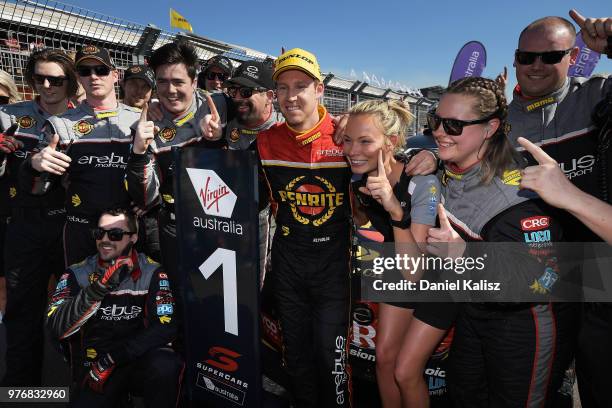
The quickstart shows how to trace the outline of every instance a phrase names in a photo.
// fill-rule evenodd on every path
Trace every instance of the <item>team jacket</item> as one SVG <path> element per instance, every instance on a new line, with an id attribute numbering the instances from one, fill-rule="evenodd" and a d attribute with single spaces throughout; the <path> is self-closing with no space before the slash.
<path id="1" fill-rule="evenodd" d="M 50 115 L 41 108 L 36 101 L 27 101 L 9 105 L 0 106 L 0 131 L 4 132 L 15 123 L 18 127 L 14 134 L 15 138 L 23 143 L 24 147 L 6 156 L 6 166 L 1 185 L 3 186 L 0 192 L 0 206 L 7 205 L 11 207 L 45 208 L 51 211 L 63 211 L 65 191 L 61 187 L 51 194 L 43 196 L 32 195 L 30 190 L 20 188 L 18 180 L 20 166 L 31 154 L 35 153 L 37 148 L 42 141 L 43 127 Z"/>
<path id="2" fill-rule="evenodd" d="M 522 96 L 519 88 L 515 89 L 513 99 L 509 106 L 508 118 L 510 125 L 509 139 L 520 151 L 524 150 L 515 141 L 520 135 L 539 145 L 557 161 L 566 175 L 576 186 L 592 195 L 598 196 L 596 155 L 597 137 L 591 118 L 595 105 L 612 90 L 612 77 L 596 75 L 588 79 L 572 77 L 567 79 L 563 87 L 548 96 L 535 99 L 527 99 Z M 530 155 L 526 155 L 532 165 L 534 162 Z"/>
<path id="3" fill-rule="evenodd" d="M 468 255 L 476 255 L 482 252 L 487 253 L 486 266 L 487 273 L 479 276 L 502 282 L 503 287 L 510 288 L 522 299 L 551 293 L 556 282 L 561 277 L 554 243 L 563 240 L 562 229 L 553 216 L 556 212 L 531 192 L 519 189 L 520 171 L 516 169 L 506 171 L 501 178 L 495 177 L 490 184 L 481 184 L 480 179 L 480 166 L 476 165 L 464 171 L 449 168 L 445 169 L 442 177 L 444 204 L 448 217 L 456 231 L 467 241 L 481 241 L 490 243 L 515 242 L 524 245 L 487 245 L 484 251 L 482 245 L 477 252 Z"/>
<path id="4" fill-rule="evenodd" d="M 224 146 L 224 141 L 214 142 L 207 141 L 203 138 L 199 124 L 201 119 L 210 111 L 205 99 L 199 92 L 195 92 L 193 102 L 189 110 L 179 117 L 175 117 L 170 113 L 164 110 L 162 105 L 163 120 L 155 123 L 159 130 L 146 153 L 142 154 L 131 154 L 127 168 L 127 188 L 137 205 L 142 208 L 151 208 L 160 202 L 174 213 L 173 166 L 173 159 L 171 151 L 172 147 L 196 146 L 214 148 L 220 148 Z M 227 114 L 226 100 L 222 93 L 211 94 L 220 116 L 222 126 L 225 126 Z"/>
<path id="5" fill-rule="evenodd" d="M 68 217 L 79 216 L 95 217 L 103 210 L 113 207 L 127 207 L 131 201 L 125 186 L 125 173 L 132 141 L 131 126 L 139 120 L 140 110 L 119 103 L 116 108 L 109 110 L 94 110 L 85 102 L 61 115 L 49 117 L 44 132 L 47 138 L 38 148 L 43 149 L 55 132 L 60 138 L 60 149 L 72 159 L 65 180 L 61 181 L 66 185 L 66 210 Z M 24 164 L 21 175 L 23 186 L 28 186 L 35 192 L 43 194 L 54 188 L 58 188 L 59 181 L 57 177 L 51 176 L 52 183 L 44 183 L 44 177 L 32 168 L 30 158 Z"/>
<path id="6" fill-rule="evenodd" d="M 320 121 L 310 130 L 300 133 L 290 128 L 287 123 L 278 123 L 257 135 L 257 145 L 264 174 L 269 188 L 270 196 L 276 207 L 277 235 L 290 237 L 293 230 L 314 234 L 325 234 L 330 228 L 347 225 L 350 218 L 350 204 L 349 189 L 351 174 L 341 148 L 333 143 L 334 126 L 331 117 L 323 107 L 319 106 Z"/>
<path id="7" fill-rule="evenodd" d="M 109 353 L 114 361 L 119 365 L 134 360 L 149 350 L 167 344 L 173 340 L 177 332 L 174 297 L 167 277 L 160 265 L 144 255 L 132 251 L 132 257 L 135 267 L 131 273 L 121 277 L 121 282 L 112 292 L 107 288 L 99 284 L 98 280 L 104 269 L 100 264 L 97 255 L 89 257 L 80 263 L 70 266 L 60 278 L 55 291 L 51 299 L 47 313 L 47 325 L 55 336 L 62 340 L 69 339 L 71 346 L 72 367 L 78 370 L 96 360 L 105 353 Z"/>

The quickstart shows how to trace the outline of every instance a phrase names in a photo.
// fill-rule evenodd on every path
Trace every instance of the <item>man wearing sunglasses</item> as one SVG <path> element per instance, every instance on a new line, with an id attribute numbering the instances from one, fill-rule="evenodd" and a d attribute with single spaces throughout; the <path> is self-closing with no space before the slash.
<path id="1" fill-rule="evenodd" d="M 124 78 L 121 84 L 121 89 L 123 96 L 122 102 L 126 105 L 141 109 L 148 103 L 155 88 L 155 79 L 154 74 L 150 67 L 143 65 L 135 65 L 127 68 L 124 72 Z"/>
<path id="2" fill-rule="evenodd" d="M 0 196 L 9 200 L 2 203 L 11 214 L 6 234 L 10 237 L 2 247 L 2 251 L 7 254 L 0 267 L 5 268 L 9 290 L 7 312 L 5 320 L 8 335 L 7 372 L 2 384 L 14 386 L 40 386 L 43 355 L 43 340 L 42 323 L 46 306 L 48 278 L 54 273 L 58 278 L 64 269 L 62 239 L 62 232 L 65 221 L 64 197 L 66 193 L 60 188 L 46 196 L 31 195 L 29 189 L 21 187 L 18 182 L 19 168 L 26 158 L 31 156 L 41 140 L 43 126 L 50 116 L 64 113 L 71 105 L 68 100 L 75 95 L 78 85 L 73 61 L 67 54 L 59 50 L 43 49 L 32 54 L 27 63 L 24 75 L 27 83 L 38 94 L 33 100 L 0 107 L 0 149 L 5 161 L 3 178 L 7 187 L 0 192 Z M 10 128 L 12 136 L 4 134 Z M 1 237 L 4 243 L 4 230 Z"/>
<path id="3" fill-rule="evenodd" d="M 219 93 L 205 96 L 196 90 L 196 73 L 197 55 L 193 46 L 186 42 L 168 43 L 155 51 L 148 62 L 155 73 L 162 120 L 151 121 L 147 120 L 148 109 L 143 110 L 140 120 L 135 128 L 135 136 L 127 171 L 127 188 L 136 205 L 143 210 L 150 210 L 161 204 L 158 217 L 161 257 L 165 268 L 171 276 L 175 273 L 177 252 L 172 163 L 171 147 L 199 146 L 213 148 L 220 148 L 224 146 L 224 141 L 210 141 L 205 138 L 200 123 L 206 116 L 211 116 L 211 105 L 217 117 L 215 133 L 217 138 L 221 138 L 226 118 L 225 94 Z"/>
<path id="4" fill-rule="evenodd" d="M 86 93 L 86 101 L 63 115 L 50 117 L 45 127 L 45 141 L 39 146 L 40 152 L 27 159 L 22 169 L 23 182 L 39 195 L 60 187 L 63 183 L 67 185 L 66 198 L 66 222 L 64 233 L 65 263 L 69 265 L 81 260 L 94 251 L 95 247 L 89 231 L 103 209 L 116 206 L 128 206 L 131 201 L 125 187 L 124 180 L 132 139 L 132 126 L 138 122 L 141 110 L 118 103 L 114 89 L 118 74 L 107 49 L 92 45 L 85 45 L 76 53 L 76 68 L 79 79 Z"/>
<path id="5" fill-rule="evenodd" d="M 197 82 L 198 88 L 203 89 L 211 93 L 223 91 L 223 83 L 232 77 L 233 70 L 233 66 L 230 60 L 224 56 L 218 55 L 210 58 L 198 76 L 198 80 Z"/>
<path id="6" fill-rule="evenodd" d="M 168 277 L 159 264 L 133 249 L 138 237 L 136 215 L 128 210 L 116 209 L 102 212 L 95 228 L 91 231 L 97 247 L 97 254 L 69 267 L 61 277 L 48 306 L 47 323 L 53 334 L 71 345 L 71 363 L 74 385 L 70 400 L 73 407 L 115 407 L 129 391 L 143 396 L 147 407 L 175 407 L 179 392 L 183 361 L 167 344 L 176 339 L 177 329 L 174 298 Z"/>
<path id="7" fill-rule="evenodd" d="M 575 46 L 576 30 L 572 22 L 560 17 L 546 17 L 535 21 L 526 27 L 520 35 L 514 62 L 518 84 L 512 102 L 509 106 L 510 141 L 521 150 L 525 150 L 518 145 L 517 139 L 522 136 L 540 147 L 558 163 L 565 174 L 574 185 L 589 194 L 599 197 L 598 172 L 599 168 L 596 158 L 599 152 L 597 133 L 592 120 L 592 114 L 596 104 L 612 91 L 612 77 L 597 75 L 587 78 L 568 78 L 568 68 L 577 62 L 578 50 Z M 583 406 L 603 407 L 609 405 L 607 376 L 600 374 L 612 367 L 612 353 L 608 345 L 612 342 L 612 308 L 605 304 L 585 304 L 576 359 L 577 376 Z M 584 17 L 572 9 L 569 14 L 582 31 L 582 39 L 589 48 L 612 58 L 612 17 L 594 19 Z M 564 217 L 567 240 L 582 242 L 601 241 L 575 218 L 567 213 Z M 587 283 L 591 278 L 587 270 L 583 270 L 583 278 Z M 537 164 L 529 154 L 525 156 L 533 164 Z"/>

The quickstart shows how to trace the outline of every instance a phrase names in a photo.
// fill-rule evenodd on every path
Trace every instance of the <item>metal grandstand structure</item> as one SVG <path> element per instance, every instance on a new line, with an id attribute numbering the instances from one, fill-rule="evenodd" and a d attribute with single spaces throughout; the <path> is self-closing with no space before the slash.
<path id="1" fill-rule="evenodd" d="M 0 0 L 0 68 L 10 73 L 14 78 L 20 90 L 28 100 L 33 96 L 32 92 L 25 83 L 23 76 L 26 62 L 33 50 L 48 47 L 74 52 L 84 44 L 93 44 L 108 48 L 121 74 L 129 65 L 145 62 L 152 51 L 181 37 L 194 44 L 202 63 L 214 55 L 222 54 L 230 58 L 236 66 L 245 60 L 254 59 L 261 60 L 275 57 L 252 49 L 193 34 L 179 34 L 163 31 L 151 24 L 145 25 L 91 11 L 80 7 L 55 1 L 9 0 Z M 414 134 L 425 122 L 424 115 L 433 102 L 417 93 L 375 87 L 365 82 L 342 78 L 326 72 L 324 82 L 326 86 L 323 103 L 333 115 L 344 112 L 360 101 L 370 99 L 401 99 L 408 103 L 417 119 L 407 133 Z"/>

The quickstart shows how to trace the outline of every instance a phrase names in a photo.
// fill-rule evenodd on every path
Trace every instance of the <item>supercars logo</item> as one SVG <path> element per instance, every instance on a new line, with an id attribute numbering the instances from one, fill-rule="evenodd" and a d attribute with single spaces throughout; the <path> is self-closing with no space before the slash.
<path id="1" fill-rule="evenodd" d="M 238 128 L 233 128 L 230 133 L 230 140 L 233 142 L 235 142 L 239 140 L 240 136 L 240 132 Z"/>
<path id="2" fill-rule="evenodd" d="M 23 129 L 27 129 L 31 128 L 36 124 L 36 120 L 32 117 L 27 115 L 26 116 L 22 116 L 17 119 L 17 123 L 19 127 Z"/>
<path id="3" fill-rule="evenodd" d="M 167 127 L 159 131 L 159 135 L 162 140 L 166 142 L 170 142 L 171 141 L 175 138 L 176 134 L 176 128 L 171 127 Z"/>
<path id="4" fill-rule="evenodd" d="M 550 217 L 546 216 L 532 216 L 534 217 L 525 218 L 521 220 L 521 229 L 524 231 L 536 231 L 544 229 L 549 227 Z"/>
<path id="5" fill-rule="evenodd" d="M 204 211 L 208 215 L 217 216 L 227 218 L 231 218 L 237 199 L 236 195 L 222 179 L 212 170 L 202 169 L 187 168 L 188 175 Z"/>
<path id="6" fill-rule="evenodd" d="M 93 129 L 93 125 L 85 120 L 80 120 L 80 121 L 76 123 L 73 127 L 74 131 L 81 136 L 89 134 Z"/>
<path id="7" fill-rule="evenodd" d="M 205 363 L 227 372 L 234 372 L 239 368 L 239 364 L 235 360 L 241 356 L 241 354 L 227 348 L 219 346 L 214 346 L 209 349 L 209 353 L 210 359 L 205 360 Z"/>
<path id="8" fill-rule="evenodd" d="M 305 182 L 306 176 L 299 176 L 290 181 L 285 187 L 285 190 L 278 191 L 281 201 L 288 203 L 291 209 L 292 214 L 295 220 L 302 224 L 307 225 L 311 223 L 315 226 L 321 226 L 332 217 L 337 207 L 342 205 L 344 201 L 344 193 L 337 192 L 333 184 L 324 178 L 319 176 L 315 176 L 316 183 L 311 183 Z"/>

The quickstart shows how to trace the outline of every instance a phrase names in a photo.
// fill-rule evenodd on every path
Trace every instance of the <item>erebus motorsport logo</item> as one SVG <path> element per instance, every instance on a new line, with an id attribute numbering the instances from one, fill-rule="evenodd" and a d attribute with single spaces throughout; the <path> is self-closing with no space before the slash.
<path id="1" fill-rule="evenodd" d="M 226 218 L 230 218 L 230 220 L 221 220 L 217 218 L 194 217 L 193 224 L 195 227 L 240 235 L 242 235 L 242 226 L 231 219 L 237 199 L 236 195 L 230 188 L 213 170 L 201 169 L 187 168 L 188 175 L 193 186 L 199 201 L 205 214 L 210 216 Z"/>

